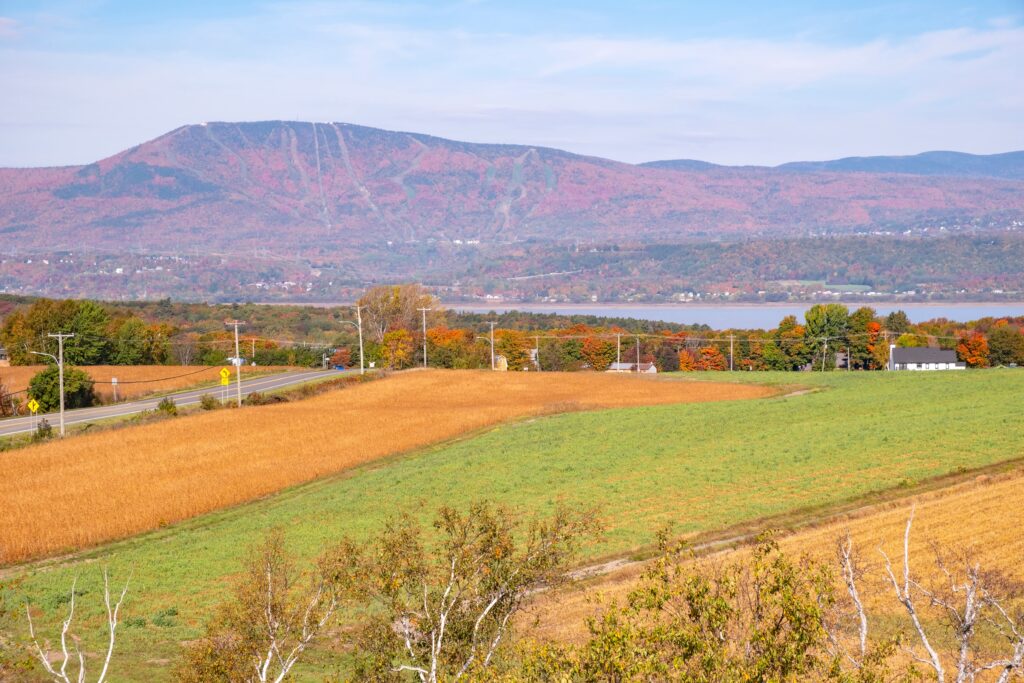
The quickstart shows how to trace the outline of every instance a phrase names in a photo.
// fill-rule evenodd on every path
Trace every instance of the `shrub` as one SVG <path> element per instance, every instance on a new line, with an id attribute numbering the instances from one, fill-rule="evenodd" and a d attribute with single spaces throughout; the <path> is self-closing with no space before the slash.
<path id="1" fill-rule="evenodd" d="M 73 366 L 65 364 L 64 371 L 64 383 L 65 407 L 69 409 L 87 407 L 97 404 L 97 399 L 93 389 L 93 381 L 85 372 Z M 59 371 L 56 365 L 52 365 L 34 376 L 29 382 L 28 395 L 38 401 L 42 412 L 48 412 L 59 409 L 60 403 L 60 392 Z"/>
<path id="2" fill-rule="evenodd" d="M 175 416 L 178 414 L 177 407 L 173 399 L 169 396 L 164 398 L 157 404 L 157 411 L 168 416 Z"/>
<path id="3" fill-rule="evenodd" d="M 49 422 L 44 418 L 40 420 L 40 421 L 35 432 L 32 436 L 32 442 L 36 443 L 46 441 L 53 437 L 53 429 Z"/>
<path id="4" fill-rule="evenodd" d="M 221 403 L 217 398 L 210 394 L 203 394 L 200 398 L 200 406 L 202 410 L 214 410 L 221 407 Z"/>
<path id="5" fill-rule="evenodd" d="M 285 397 L 277 395 L 268 395 L 258 392 L 254 392 L 243 398 L 243 404 L 254 406 L 265 405 L 277 403 L 288 402 Z"/>

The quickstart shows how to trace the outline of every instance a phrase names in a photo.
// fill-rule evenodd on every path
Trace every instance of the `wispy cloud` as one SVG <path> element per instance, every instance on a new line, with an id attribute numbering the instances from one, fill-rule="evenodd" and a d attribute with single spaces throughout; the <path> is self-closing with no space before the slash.
<path id="1" fill-rule="evenodd" d="M 0 39 L 10 39 L 18 36 L 18 23 L 15 19 L 8 17 L 0 17 Z"/>
<path id="2" fill-rule="evenodd" d="M 247 16 L 189 22 L 166 34 L 124 30 L 107 44 L 51 46 L 43 39 L 17 48 L 0 46 L 0 91 L 10 95 L 7 117 L 10 121 L 52 122 L 48 133 L 0 136 L 0 164 L 87 162 L 186 122 L 280 118 L 347 121 L 473 140 L 542 144 L 631 161 L 692 155 L 727 163 L 774 163 L 794 159 L 877 153 L 906 153 L 941 147 L 983 152 L 1024 147 L 1024 94 L 1019 75 L 1024 59 L 1024 30 L 1017 20 L 1001 17 L 983 26 L 956 26 L 901 35 L 834 41 L 804 33 L 797 37 L 668 37 L 654 34 L 579 32 L 556 27 L 514 31 L 499 20 L 484 26 L 437 20 L 438 15 L 457 16 L 465 5 L 354 3 L 272 3 Z M 88 125 L 98 133 L 84 138 L 69 125 Z"/>

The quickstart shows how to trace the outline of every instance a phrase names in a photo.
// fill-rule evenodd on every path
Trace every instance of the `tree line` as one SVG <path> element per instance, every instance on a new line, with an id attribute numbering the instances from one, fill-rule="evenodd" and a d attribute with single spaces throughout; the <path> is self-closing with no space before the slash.
<path id="1" fill-rule="evenodd" d="M 808 309 L 802 321 L 787 315 L 774 330 L 720 330 L 648 323 L 626 327 L 614 321 L 574 322 L 564 327 L 529 327 L 519 318 L 514 326 L 494 326 L 494 352 L 506 359 L 508 370 L 573 371 L 586 369 L 604 371 L 614 362 L 651 363 L 661 372 L 683 371 L 768 370 L 835 369 L 839 358 L 851 370 L 881 370 L 888 366 L 890 345 L 902 347 L 932 346 L 953 350 L 970 368 L 1024 363 L 1024 318 L 983 319 L 970 325 L 941 319 L 914 325 L 902 310 L 883 317 L 867 305 L 851 311 L 842 304 L 819 304 Z M 496 317 L 477 314 L 453 321 L 435 298 L 416 285 L 373 288 L 359 300 L 369 332 L 364 347 L 368 360 L 399 370 L 423 363 L 424 344 L 429 366 L 447 368 L 490 368 L 490 323 Z M 349 344 L 341 348 L 334 360 L 340 363 L 355 362 L 356 350 Z"/>
<path id="2" fill-rule="evenodd" d="M 953 349 L 970 368 L 1024 363 L 1024 318 L 982 319 L 968 324 L 939 318 L 914 325 L 901 310 L 882 317 L 866 305 L 851 311 L 841 304 L 817 304 L 807 311 L 802 320 L 788 315 L 772 330 L 719 329 L 629 319 L 512 312 L 497 314 L 461 313 L 449 310 L 419 284 L 372 287 L 351 307 L 272 306 L 245 304 L 211 306 L 164 301 L 114 304 L 80 300 L 36 300 L 11 307 L 0 326 L 0 341 L 12 364 L 36 364 L 46 359 L 31 352 L 56 353 L 56 342 L 46 335 L 58 331 L 76 334 L 66 343 L 65 360 L 72 365 L 132 365 L 147 364 L 222 365 L 234 354 L 234 337 L 222 324 L 227 317 L 247 320 L 241 339 L 241 356 L 260 365 L 318 366 L 326 353 L 335 365 L 347 366 L 360 364 L 357 320 L 363 322 L 363 363 L 400 370 L 422 364 L 425 343 L 428 366 L 445 368 L 490 368 L 492 322 L 495 354 L 504 357 L 510 370 L 570 371 L 607 369 L 614 361 L 652 363 L 659 371 L 835 369 L 839 353 L 845 367 L 858 370 L 885 369 L 891 343 L 901 347 L 926 346 Z"/>

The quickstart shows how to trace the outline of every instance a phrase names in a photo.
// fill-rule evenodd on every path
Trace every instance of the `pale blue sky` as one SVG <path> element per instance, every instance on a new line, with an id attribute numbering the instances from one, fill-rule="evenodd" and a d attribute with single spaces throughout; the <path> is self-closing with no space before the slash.
<path id="1" fill-rule="evenodd" d="M 1024 149 L 1024 0 L 877 2 L 668 2 L 590 2 L 453 0 L 448 2 L 190 1 L 0 1 L 0 167 L 89 163 L 189 122 L 280 119 L 342 121 L 474 141 L 545 145 L 632 162 L 668 158 L 694 158 L 729 164 L 765 164 L 866 154 L 907 154 L 936 148 L 985 153 Z"/>

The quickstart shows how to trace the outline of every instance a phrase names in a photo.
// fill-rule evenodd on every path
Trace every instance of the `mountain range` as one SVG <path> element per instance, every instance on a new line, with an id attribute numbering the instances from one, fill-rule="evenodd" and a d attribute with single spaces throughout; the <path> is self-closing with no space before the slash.
<path id="1" fill-rule="evenodd" d="M 154 248 L 197 243 L 214 249 L 230 246 L 302 248 L 338 240 L 358 244 L 435 239 L 505 242 L 525 240 L 673 240 L 692 236 L 783 235 L 910 227 L 919 222 L 983 219 L 1024 210 L 1024 152 L 987 156 L 935 152 L 913 157 L 873 157 L 822 162 L 798 162 L 777 167 L 728 167 L 685 161 L 633 165 L 541 147 L 469 143 L 345 124 L 272 121 L 255 123 L 213 123 L 185 126 L 94 164 L 58 168 L 0 169 L 0 233 L 26 248 L 50 245 Z"/>
<path id="2" fill-rule="evenodd" d="M 151 255 L 245 254 L 303 264 L 299 270 L 250 268 L 231 286 L 246 287 L 245 279 L 312 279 L 306 271 L 333 271 L 336 280 L 365 281 L 428 276 L 441 283 L 472 280 L 497 261 L 501 277 L 527 277 L 566 245 L 587 244 L 604 251 L 632 244 L 684 244 L 689 242 L 796 239 L 862 234 L 937 234 L 1016 229 L 1024 224 L 1024 151 L 985 156 L 934 151 L 910 157 L 861 157 L 819 162 L 794 162 L 775 167 L 725 166 L 690 160 L 659 161 L 636 165 L 537 146 L 470 143 L 341 123 L 269 122 L 190 124 L 93 164 L 51 168 L 0 168 L 0 257 L 64 252 Z M 65 276 L 56 271 L 33 278 L 32 291 L 88 292 L 72 280 L 106 273 L 95 263 Z M 509 256 L 522 244 L 541 245 L 544 259 L 514 264 Z M 0 288 L 22 287 L 25 269 L 0 268 Z M 474 245 L 474 254 L 452 252 L 453 245 Z M 799 279 L 802 274 L 789 268 L 787 277 Z"/>

